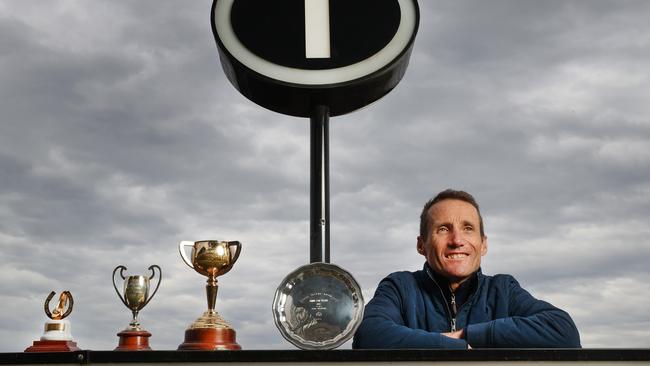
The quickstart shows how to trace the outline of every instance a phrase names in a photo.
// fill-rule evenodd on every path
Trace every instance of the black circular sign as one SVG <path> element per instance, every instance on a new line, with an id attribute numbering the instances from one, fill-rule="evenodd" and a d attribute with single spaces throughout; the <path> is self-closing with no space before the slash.
<path id="1" fill-rule="evenodd" d="M 331 115 L 339 115 L 353 111 L 377 100 L 394 88 L 404 75 L 419 22 L 419 12 L 416 0 L 214 0 L 212 10 L 212 25 L 224 71 L 231 82 L 245 96 L 264 107 L 285 114 L 308 117 L 316 105 L 328 105 Z"/>

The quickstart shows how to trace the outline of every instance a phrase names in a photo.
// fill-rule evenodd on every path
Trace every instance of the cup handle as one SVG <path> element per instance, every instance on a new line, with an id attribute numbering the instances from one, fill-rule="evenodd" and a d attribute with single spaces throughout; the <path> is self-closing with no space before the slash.
<path id="1" fill-rule="evenodd" d="M 186 254 L 185 247 L 194 245 L 194 242 L 188 241 L 181 241 L 179 244 L 179 252 L 183 260 L 190 268 L 194 269 L 193 265 L 189 259 Z"/>
<path id="2" fill-rule="evenodd" d="M 240 254 L 241 248 L 241 243 L 238 241 L 229 241 L 228 244 L 230 250 L 231 256 L 231 264 L 234 264 L 237 260 Z M 233 246 L 236 246 L 236 250 L 234 252 L 232 249 Z"/>
<path id="3" fill-rule="evenodd" d="M 122 301 L 124 305 L 128 307 L 124 298 L 120 293 L 115 283 L 115 276 L 117 271 L 120 270 L 120 278 L 121 276 L 124 281 L 126 278 L 123 273 L 123 272 L 128 269 L 126 267 L 122 265 L 118 265 L 114 270 L 112 276 L 113 285 L 116 292 L 121 301 Z"/>
<path id="4" fill-rule="evenodd" d="M 140 309 L 144 308 L 153 297 L 156 293 L 160 285 L 162 277 L 162 273 L 161 268 L 157 265 L 151 265 L 148 269 L 150 270 L 152 274 L 149 278 L 150 282 L 155 276 L 155 269 L 159 270 L 158 271 L 158 279 L 157 284 L 153 292 L 145 302 L 145 303 L 140 306 Z"/>

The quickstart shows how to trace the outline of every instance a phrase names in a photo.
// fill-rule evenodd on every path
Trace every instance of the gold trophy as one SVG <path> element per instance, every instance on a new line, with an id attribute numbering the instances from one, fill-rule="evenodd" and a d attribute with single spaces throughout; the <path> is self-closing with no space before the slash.
<path id="1" fill-rule="evenodd" d="M 201 275 L 208 277 L 206 289 L 208 308 L 185 332 L 185 340 L 177 349 L 182 350 L 238 350 L 242 348 L 235 341 L 235 331 L 215 310 L 215 305 L 218 287 L 217 282 L 217 277 L 227 273 L 238 259 L 241 249 L 241 243 L 237 241 L 228 241 L 206 240 L 194 242 L 182 241 L 179 245 L 179 251 L 183 261 Z M 192 247 L 191 255 L 188 259 L 185 249 L 187 247 Z"/>
<path id="2" fill-rule="evenodd" d="M 24 352 L 67 352 L 80 350 L 72 339 L 70 327 L 70 322 L 64 319 L 71 314 L 73 307 L 73 297 L 69 291 L 65 291 L 61 293 L 57 307 L 51 313 L 49 305 L 51 300 L 54 296 L 56 292 L 52 291 L 45 300 L 44 309 L 46 315 L 52 320 L 45 323 L 44 332 L 39 341 L 34 341 L 32 346 L 28 347 Z"/>
<path id="3" fill-rule="evenodd" d="M 117 334 L 119 338 L 118 346 L 114 349 L 117 351 L 130 351 L 151 350 L 148 343 L 148 339 L 152 334 L 140 327 L 137 317 L 140 310 L 146 306 L 153 297 L 157 291 L 161 281 L 162 275 L 160 266 L 152 265 L 148 268 L 151 272 L 151 276 L 135 275 L 124 277 L 124 271 L 128 269 L 124 266 L 120 265 L 114 269 L 112 277 L 114 288 L 118 296 L 125 306 L 132 311 L 132 320 L 128 327 Z M 123 295 L 120 294 L 115 282 L 115 274 L 119 270 L 119 274 L 123 281 Z M 155 276 L 157 268 L 158 272 L 158 279 L 156 287 L 149 297 L 150 282 Z"/>

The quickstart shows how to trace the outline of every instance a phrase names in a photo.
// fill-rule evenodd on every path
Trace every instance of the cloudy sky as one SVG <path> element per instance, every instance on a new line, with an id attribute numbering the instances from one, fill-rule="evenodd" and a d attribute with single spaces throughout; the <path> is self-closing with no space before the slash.
<path id="1" fill-rule="evenodd" d="M 286 274 L 309 261 L 309 121 L 268 111 L 243 98 L 224 78 L 209 22 L 211 1 L 109 1 L 0 0 L 0 325 L 0 352 L 20 352 L 40 337 L 45 319 L 42 305 L 49 291 L 71 290 L 76 304 L 70 319 L 75 340 L 82 349 L 106 350 L 117 346 L 116 333 L 127 325 L 131 315 L 112 289 L 111 272 L 118 264 L 128 266 L 128 274 L 145 273 L 150 264 L 163 267 L 163 285 L 139 318 L 153 335 L 149 343 L 156 349 L 175 349 L 183 340 L 184 329 L 205 309 L 204 278 L 183 264 L 176 249 L 180 240 L 221 239 L 242 241 L 243 251 L 233 270 L 221 278 L 217 308 L 237 331 L 237 341 L 246 349 L 294 349 L 280 335 L 270 315 L 274 290 Z M 396 90 L 368 108 L 331 120 L 331 175 L 332 261 L 353 273 L 369 300 L 379 280 L 392 271 L 420 269 L 424 259 L 415 252 L 419 212 L 425 200 L 448 186 L 470 191 L 481 203 L 490 245 L 482 266 L 485 274 L 511 273 L 533 294 L 567 310 L 577 322 L 584 347 L 650 347 L 650 270 L 650 73 L 650 2 L 643 0 L 420 0 L 421 22 L 409 69 Z"/>

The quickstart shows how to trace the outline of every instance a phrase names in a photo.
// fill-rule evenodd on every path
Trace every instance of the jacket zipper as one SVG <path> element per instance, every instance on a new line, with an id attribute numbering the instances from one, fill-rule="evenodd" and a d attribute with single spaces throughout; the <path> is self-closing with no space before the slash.
<path id="1" fill-rule="evenodd" d="M 451 332 L 456 332 L 456 318 L 457 312 L 455 299 L 455 295 L 453 291 L 451 291 L 451 300 L 454 310 L 453 314 L 449 306 L 443 292 L 441 288 L 430 272 L 429 268 L 426 268 L 427 275 L 429 276 L 431 280 L 435 283 L 439 290 L 447 310 L 447 312 L 450 317 L 450 326 Z"/>
<path id="2" fill-rule="evenodd" d="M 455 332 L 456 330 L 456 319 L 458 311 L 457 310 L 456 300 L 454 291 L 450 288 L 451 298 L 452 311 L 453 315 L 451 321 L 451 332 Z"/>
<path id="3" fill-rule="evenodd" d="M 451 301 L 453 308 L 453 314 L 448 305 L 443 292 L 441 288 L 430 272 L 429 266 L 425 266 L 426 273 L 435 284 L 438 288 L 444 301 L 447 311 L 450 316 L 450 328 L 452 332 L 456 331 L 456 327 L 457 308 L 455 296 L 454 292 L 450 288 L 451 296 Z M 467 303 L 471 303 L 477 295 L 478 291 L 477 289 L 466 301 L 461 307 L 465 306 Z M 479 282 L 478 287 L 480 287 L 480 277 L 478 280 Z"/>

